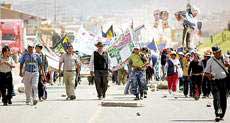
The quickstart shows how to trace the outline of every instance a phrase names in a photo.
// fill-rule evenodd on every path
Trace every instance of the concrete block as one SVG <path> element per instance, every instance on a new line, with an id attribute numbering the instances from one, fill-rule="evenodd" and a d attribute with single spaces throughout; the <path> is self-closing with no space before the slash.
<path id="1" fill-rule="evenodd" d="M 109 107 L 143 107 L 143 103 L 140 101 L 102 101 L 101 104 L 102 106 Z"/>

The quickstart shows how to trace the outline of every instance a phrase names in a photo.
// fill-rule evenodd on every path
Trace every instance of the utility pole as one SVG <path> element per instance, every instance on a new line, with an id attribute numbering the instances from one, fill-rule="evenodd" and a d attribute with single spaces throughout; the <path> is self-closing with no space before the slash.
<path id="1" fill-rule="evenodd" d="M 57 22 L 57 0 L 54 0 L 54 23 L 56 26 Z"/>

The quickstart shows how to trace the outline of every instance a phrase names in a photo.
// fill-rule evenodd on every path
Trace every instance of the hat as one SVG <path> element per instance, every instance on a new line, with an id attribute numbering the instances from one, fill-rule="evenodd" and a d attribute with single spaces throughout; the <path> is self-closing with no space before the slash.
<path id="1" fill-rule="evenodd" d="M 98 43 L 94 45 L 97 47 L 103 47 L 105 45 L 101 42 L 96 42 Z"/>
<path id="2" fill-rule="evenodd" d="M 34 47 L 34 43 L 30 42 L 28 43 L 28 47 Z"/>
<path id="3" fill-rule="evenodd" d="M 213 53 L 209 50 L 208 50 L 204 52 L 204 56 L 211 56 L 211 53 Z"/>
<path id="4" fill-rule="evenodd" d="M 35 46 L 41 49 L 44 47 L 40 44 L 38 44 Z"/>
<path id="5" fill-rule="evenodd" d="M 186 53 L 185 56 L 191 56 L 191 54 L 190 53 Z"/>
<path id="6" fill-rule="evenodd" d="M 215 53 L 220 52 L 222 50 L 217 46 L 213 46 L 212 48 L 212 52 Z"/>
<path id="7" fill-rule="evenodd" d="M 170 54 L 171 55 L 176 55 L 177 53 L 175 51 L 171 51 Z"/>
<path id="8" fill-rule="evenodd" d="M 178 52 L 179 55 L 184 55 L 184 53 L 182 52 Z"/>
<path id="9" fill-rule="evenodd" d="M 133 50 L 139 50 L 139 47 L 134 47 Z"/>

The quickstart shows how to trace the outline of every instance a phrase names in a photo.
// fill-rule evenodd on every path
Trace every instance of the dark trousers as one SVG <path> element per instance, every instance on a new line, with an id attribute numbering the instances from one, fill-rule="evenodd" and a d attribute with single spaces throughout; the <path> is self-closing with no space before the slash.
<path id="1" fill-rule="evenodd" d="M 190 41 L 191 41 L 191 36 L 190 36 L 191 35 L 189 31 L 187 31 L 188 29 L 187 27 L 184 27 L 184 29 L 183 29 L 183 39 L 182 39 L 182 46 L 184 46 L 184 43 L 186 46 L 185 46 L 186 48 L 190 48 Z M 187 32 L 187 33 L 186 33 Z M 185 42 L 184 41 L 185 41 Z M 186 43 L 186 44 L 185 43 Z"/>
<path id="2" fill-rule="evenodd" d="M 193 91 L 194 89 L 193 94 L 194 96 L 199 97 L 200 97 L 201 91 L 202 79 L 202 75 L 192 75 Z"/>
<path id="3" fill-rule="evenodd" d="M 95 77 L 95 83 L 98 96 L 97 94 L 97 96 L 100 98 L 101 96 L 105 97 L 108 86 L 108 71 L 106 70 L 96 70 L 94 71 Z"/>
<path id="4" fill-rule="evenodd" d="M 193 88 L 192 83 L 188 78 L 188 76 L 183 76 L 183 92 L 185 96 L 187 96 L 190 89 L 190 96 L 194 95 L 193 94 Z"/>
<path id="5" fill-rule="evenodd" d="M 4 73 L 0 72 L 0 89 L 2 96 L 2 101 L 3 103 L 7 103 L 7 101 L 11 100 L 12 96 L 13 88 L 13 84 L 12 73 L 10 72 Z"/>
<path id="6" fill-rule="evenodd" d="M 227 85 L 226 87 L 227 82 L 226 79 L 219 79 L 221 80 L 217 80 L 211 81 L 211 89 L 213 96 L 213 103 L 215 111 L 215 115 L 217 116 L 224 117 L 226 111 L 227 105 Z M 222 111 L 222 112 L 220 115 L 218 112 L 219 109 L 223 110 Z"/>
<path id="7" fill-rule="evenodd" d="M 211 91 L 211 84 L 207 77 L 204 77 L 203 79 L 202 86 L 202 90 L 203 96 L 209 96 Z"/>
<path id="8" fill-rule="evenodd" d="M 80 83 L 80 78 L 81 80 L 80 75 L 80 73 L 78 73 L 76 72 L 75 85 L 75 90 L 76 88 Z"/>
<path id="9" fill-rule="evenodd" d="M 41 99 L 47 99 L 47 93 L 46 88 L 41 78 L 41 76 L 39 76 L 38 89 L 38 95 L 39 99 L 43 98 Z"/>

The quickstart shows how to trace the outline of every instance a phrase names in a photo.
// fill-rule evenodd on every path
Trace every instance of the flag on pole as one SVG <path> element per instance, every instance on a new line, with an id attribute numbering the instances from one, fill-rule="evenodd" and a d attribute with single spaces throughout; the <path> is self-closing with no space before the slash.
<path id="1" fill-rule="evenodd" d="M 111 40 L 114 36 L 115 35 L 113 30 L 113 26 L 112 24 L 108 30 L 107 30 L 106 34 L 106 38 L 110 39 Z"/>

